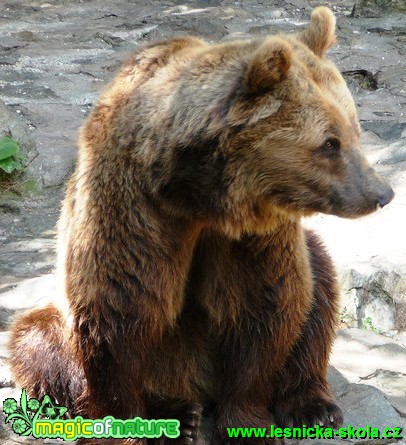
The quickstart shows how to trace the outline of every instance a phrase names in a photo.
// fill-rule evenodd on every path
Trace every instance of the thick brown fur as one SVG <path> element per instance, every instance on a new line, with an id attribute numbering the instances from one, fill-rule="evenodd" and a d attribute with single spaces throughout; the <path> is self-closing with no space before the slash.
<path id="1" fill-rule="evenodd" d="M 334 40 L 334 17 L 327 8 L 316 8 L 308 29 L 301 34 L 210 45 L 197 38 L 180 38 L 147 46 L 135 52 L 97 103 L 81 132 L 78 166 L 68 186 L 59 228 L 58 266 L 64 297 L 60 303 L 23 315 L 13 326 L 10 361 L 18 384 L 24 386 L 32 397 L 49 393 L 68 406 L 71 413 L 98 419 L 110 414 L 119 418 L 144 417 L 175 417 L 181 420 L 181 435 L 177 443 L 193 443 L 203 406 L 216 403 L 216 433 L 227 443 L 227 426 L 268 426 L 272 421 L 282 425 L 308 423 L 339 424 L 343 418 L 328 388 L 326 374 L 337 311 L 337 285 L 331 261 L 316 236 L 301 227 L 301 216 L 321 212 L 352 218 L 367 214 L 391 201 L 394 192 L 372 171 L 359 147 L 359 126 L 352 97 L 335 65 L 323 56 Z"/>

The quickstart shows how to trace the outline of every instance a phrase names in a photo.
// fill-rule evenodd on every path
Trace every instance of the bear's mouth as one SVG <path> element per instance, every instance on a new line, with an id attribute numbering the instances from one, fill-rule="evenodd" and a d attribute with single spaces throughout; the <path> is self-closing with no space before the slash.
<path id="1" fill-rule="evenodd" d="M 391 202 L 394 197 L 394 192 L 389 185 L 381 181 L 380 183 L 380 187 L 372 192 L 370 190 L 366 193 L 361 190 L 352 191 L 345 189 L 339 191 L 335 191 L 330 194 L 330 211 L 325 212 L 341 217 L 348 218 L 357 218 L 371 214 L 381 209 Z"/>

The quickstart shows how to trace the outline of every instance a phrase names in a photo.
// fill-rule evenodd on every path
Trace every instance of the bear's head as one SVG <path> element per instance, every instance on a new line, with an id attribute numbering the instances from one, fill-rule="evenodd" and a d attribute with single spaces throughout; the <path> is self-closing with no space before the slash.
<path id="1" fill-rule="evenodd" d="M 313 10 L 310 26 L 302 33 L 293 37 L 271 37 L 262 42 L 252 56 L 248 64 L 244 79 L 247 90 L 258 103 L 257 109 L 247 116 L 246 126 L 232 143 L 235 150 L 244 145 L 251 149 L 243 151 L 244 163 L 244 174 L 256 180 L 248 182 L 264 197 L 284 208 L 299 212 L 320 212 L 351 218 L 362 216 L 383 207 L 391 201 L 394 195 L 393 190 L 370 166 L 360 147 L 360 128 L 354 103 L 345 81 L 333 63 L 325 58 L 326 51 L 335 41 L 335 19 L 330 10 L 324 7 Z M 238 114 L 249 113 L 245 108 L 229 110 L 238 119 Z"/>
<path id="2" fill-rule="evenodd" d="M 394 195 L 390 186 L 376 174 L 367 161 L 360 147 L 360 128 L 354 103 L 345 81 L 333 63 L 324 55 L 335 40 L 335 17 L 328 8 L 320 7 L 314 10 L 308 28 L 300 34 L 272 36 L 261 40 L 229 42 L 194 49 L 193 56 L 176 78 L 176 89 L 171 99 L 169 111 L 171 126 L 170 136 L 165 139 L 165 156 L 170 164 L 165 166 L 165 180 L 158 186 L 161 197 L 183 209 L 204 216 L 220 215 L 221 219 L 246 224 L 247 229 L 254 231 L 272 215 L 277 213 L 295 217 L 320 212 L 351 218 L 368 214 L 389 203 Z"/>

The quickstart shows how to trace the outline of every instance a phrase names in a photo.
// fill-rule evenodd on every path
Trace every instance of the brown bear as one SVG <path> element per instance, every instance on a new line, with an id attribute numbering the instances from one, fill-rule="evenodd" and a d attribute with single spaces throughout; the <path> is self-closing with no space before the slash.
<path id="1" fill-rule="evenodd" d="M 149 45 L 136 51 L 98 101 L 82 130 L 77 168 L 68 186 L 59 229 L 58 265 L 64 297 L 63 302 L 24 314 L 13 326 L 10 361 L 17 382 L 32 396 L 52 395 L 72 413 L 98 419 L 110 414 L 119 418 L 179 418 L 182 426 L 178 443 L 193 443 L 202 407 L 215 403 L 217 435 L 227 443 L 226 427 L 311 424 L 338 425 L 343 419 L 326 383 L 326 370 L 337 312 L 337 284 L 331 261 L 315 234 L 303 230 L 300 217 L 320 212 L 351 218 L 368 214 L 392 201 L 394 191 L 371 169 L 359 147 L 360 130 L 353 101 L 340 72 L 324 55 L 334 41 L 335 20 L 329 8 L 314 9 L 309 27 L 302 33 L 212 45 L 192 36 Z M 250 439 L 238 439 L 239 443 L 252 443 Z M 272 443 L 264 438 L 259 443 Z"/>

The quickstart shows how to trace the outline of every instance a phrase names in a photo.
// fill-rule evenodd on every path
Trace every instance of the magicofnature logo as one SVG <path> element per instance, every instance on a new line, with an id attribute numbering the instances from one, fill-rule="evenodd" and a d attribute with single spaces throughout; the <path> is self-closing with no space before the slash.
<path id="1" fill-rule="evenodd" d="M 58 438 L 67 441 L 74 441 L 80 438 L 158 438 L 164 435 L 169 438 L 177 438 L 180 434 L 180 421 L 175 419 L 153 419 L 149 420 L 138 417 L 124 420 L 118 419 L 108 415 L 102 419 L 86 419 L 80 416 L 72 418 L 66 418 L 67 408 L 59 405 L 49 395 L 45 395 L 41 400 L 34 398 L 27 399 L 27 391 L 23 388 L 19 407 L 16 399 L 10 398 L 3 401 L 3 410 L 6 415 L 5 423 L 12 422 L 12 428 L 15 433 L 22 436 L 32 436 L 38 439 L 49 439 Z"/>
<path id="2" fill-rule="evenodd" d="M 56 404 L 49 395 L 44 396 L 41 401 L 35 398 L 27 399 L 26 389 L 23 389 L 20 401 L 20 405 L 19 407 L 15 398 L 9 398 L 3 401 L 3 410 L 6 415 L 5 423 L 12 422 L 12 428 L 15 433 L 25 437 L 33 434 L 33 426 L 38 419 L 49 419 L 53 420 L 60 419 L 64 416 L 67 411 L 67 408 Z"/>

